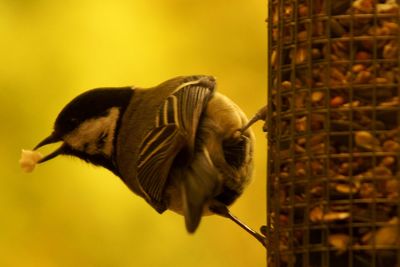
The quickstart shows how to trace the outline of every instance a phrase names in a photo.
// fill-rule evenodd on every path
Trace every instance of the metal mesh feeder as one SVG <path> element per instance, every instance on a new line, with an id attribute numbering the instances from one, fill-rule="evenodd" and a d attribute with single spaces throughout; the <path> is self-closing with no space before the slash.
<path id="1" fill-rule="evenodd" d="M 268 122 L 269 155 L 268 170 L 268 236 L 269 240 L 268 259 L 269 266 L 400 266 L 400 68 L 399 48 L 400 44 L 400 24 L 399 1 L 349 0 L 274 0 L 269 3 L 269 99 Z"/>

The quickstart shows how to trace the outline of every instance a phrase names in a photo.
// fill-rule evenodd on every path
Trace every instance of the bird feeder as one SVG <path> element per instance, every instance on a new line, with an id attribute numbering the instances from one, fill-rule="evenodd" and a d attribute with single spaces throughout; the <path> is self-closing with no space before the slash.
<path id="1" fill-rule="evenodd" d="M 269 34 L 269 89 L 268 134 L 269 149 L 268 164 L 268 219 L 267 223 L 268 251 L 268 266 L 349 266 L 354 267 L 371 266 L 400 267 L 400 59 L 399 55 L 400 37 L 400 23 L 399 0 L 271 0 L 269 4 L 268 30 Z"/>

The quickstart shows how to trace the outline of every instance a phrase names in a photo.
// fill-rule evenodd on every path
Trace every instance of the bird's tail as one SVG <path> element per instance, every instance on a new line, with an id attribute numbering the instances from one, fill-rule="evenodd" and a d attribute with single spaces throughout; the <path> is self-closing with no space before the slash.
<path id="1" fill-rule="evenodd" d="M 203 147 L 201 151 L 197 152 L 194 160 L 185 175 L 181 180 L 183 208 L 186 228 L 189 233 L 195 232 L 200 222 L 205 206 L 205 204 L 211 200 L 219 189 L 220 181 L 219 172 L 213 164 L 207 149 Z"/>

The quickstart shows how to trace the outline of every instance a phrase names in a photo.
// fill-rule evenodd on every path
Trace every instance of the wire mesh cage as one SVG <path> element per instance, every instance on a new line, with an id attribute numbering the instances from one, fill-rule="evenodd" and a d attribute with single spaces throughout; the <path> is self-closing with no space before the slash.
<path id="1" fill-rule="evenodd" d="M 400 59 L 399 55 L 400 35 L 399 0 L 271 0 L 269 4 L 268 30 L 269 34 L 269 95 L 268 126 L 269 151 L 268 174 L 268 266 L 400 266 Z"/>

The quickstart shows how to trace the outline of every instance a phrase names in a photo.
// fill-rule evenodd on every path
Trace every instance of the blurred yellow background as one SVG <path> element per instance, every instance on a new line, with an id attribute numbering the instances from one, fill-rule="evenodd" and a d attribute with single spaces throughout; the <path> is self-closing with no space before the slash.
<path id="1" fill-rule="evenodd" d="M 108 0 L 104 1 L 0 0 L 0 112 L 1 130 L 0 161 L 0 266 L 108 266 L 113 267 L 144 266 L 180 266 L 203 267 L 224 266 L 237 267 L 265 266 L 265 251 L 260 244 L 229 220 L 214 216 L 204 218 L 195 235 L 187 235 L 182 217 L 171 212 L 159 215 L 140 198 L 132 194 L 120 180 L 104 169 L 92 167 L 76 159 L 61 157 L 37 168 L 31 175 L 23 174 L 17 165 L 21 148 L 31 148 L 50 133 L 55 117 L 64 105 L 81 92 L 94 87 L 134 85 L 145 87 L 153 86 L 173 76 L 195 74 L 211 74 L 218 78 L 218 90 L 233 99 L 250 116 L 266 102 L 267 46 L 265 18 L 267 14 L 267 1 L 255 0 L 167 0 Z M 262 122 L 252 127 L 257 135 L 255 180 L 240 199 L 233 205 L 232 210 L 237 216 L 257 230 L 265 221 L 265 183 L 266 141 L 261 130 Z M 55 146 L 41 151 L 48 154 Z"/>

